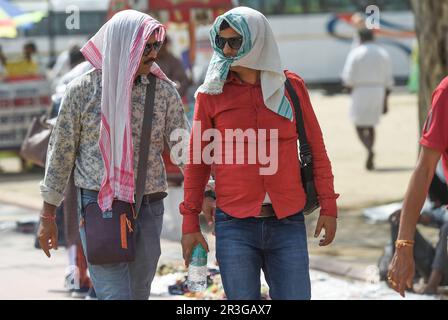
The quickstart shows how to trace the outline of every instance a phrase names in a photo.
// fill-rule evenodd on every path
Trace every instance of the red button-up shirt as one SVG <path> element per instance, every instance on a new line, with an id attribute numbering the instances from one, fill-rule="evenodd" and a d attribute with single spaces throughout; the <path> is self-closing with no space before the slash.
<path id="1" fill-rule="evenodd" d="M 295 214 L 303 209 L 306 201 L 306 195 L 302 186 L 298 154 L 297 135 L 295 123 L 275 113 L 266 107 L 263 100 L 260 83 L 254 85 L 243 82 L 231 71 L 221 94 L 217 95 L 199 94 L 196 102 L 193 126 L 190 143 L 189 163 L 184 167 L 184 200 L 180 205 L 180 211 L 183 216 L 182 230 L 184 234 L 200 231 L 198 215 L 201 211 L 204 197 L 204 190 L 213 167 L 216 185 L 217 207 L 234 217 L 241 218 L 257 216 L 267 192 L 276 214 L 279 219 Z M 287 76 L 295 88 L 301 103 L 306 132 L 312 151 L 315 184 L 321 208 L 320 215 L 337 216 L 336 200 L 338 196 L 334 191 L 331 164 L 327 155 L 320 127 L 314 113 L 303 79 L 288 71 Z M 259 133 L 258 129 L 266 129 L 266 149 L 269 153 L 271 140 L 270 129 L 278 129 L 278 154 L 276 158 L 278 166 L 276 173 L 271 175 L 260 175 L 260 168 L 266 168 L 273 164 L 262 164 L 258 156 L 255 162 L 249 161 L 248 150 L 251 146 L 247 139 L 242 142 L 226 135 L 225 129 L 254 129 L 258 138 Z M 225 162 L 226 149 L 223 143 L 222 152 L 216 147 L 214 151 L 215 160 L 221 159 L 222 164 L 193 163 L 194 154 L 199 157 L 210 143 L 210 139 L 201 142 L 200 147 L 192 148 L 193 140 L 210 128 L 218 129 L 223 140 L 233 140 L 233 158 L 236 160 L 236 150 L 243 151 L 244 164 L 238 164 L 235 160 L 231 165 Z"/>

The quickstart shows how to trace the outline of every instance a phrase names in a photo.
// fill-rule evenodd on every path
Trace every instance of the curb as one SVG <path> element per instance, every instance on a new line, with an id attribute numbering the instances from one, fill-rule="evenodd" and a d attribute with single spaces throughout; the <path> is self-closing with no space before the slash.
<path id="1" fill-rule="evenodd" d="M 27 199 L 23 194 L 17 193 L 11 193 L 5 192 L 3 191 L 0 195 L 0 203 L 16 206 L 22 208 L 39 211 L 42 209 L 42 202 L 35 199 Z"/>
<path id="2" fill-rule="evenodd" d="M 341 261 L 334 257 L 316 256 L 310 256 L 310 269 L 325 272 L 333 275 L 360 281 L 366 281 L 367 273 L 367 267 L 355 266 L 350 264 L 346 262 Z"/>

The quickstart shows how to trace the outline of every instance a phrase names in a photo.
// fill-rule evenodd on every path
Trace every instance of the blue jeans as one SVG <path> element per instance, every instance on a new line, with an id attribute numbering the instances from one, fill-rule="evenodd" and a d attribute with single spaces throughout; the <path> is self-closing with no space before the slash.
<path id="1" fill-rule="evenodd" d="M 309 300 L 311 296 L 311 289 L 309 273 L 309 261 L 306 232 L 304 217 L 301 212 L 280 220 L 275 217 L 261 218 L 250 218 L 240 219 L 234 218 L 217 208 L 215 214 L 216 256 L 220 269 L 224 290 L 228 299 L 233 300 L 261 300 L 261 291 L 260 272 L 263 271 L 270 290 L 269 294 L 272 299 L 283 300 Z"/>
<path id="2" fill-rule="evenodd" d="M 88 262 L 88 268 L 97 296 L 101 300 L 148 300 L 150 293 L 152 281 L 156 272 L 158 261 L 161 253 L 160 238 L 162 226 L 164 208 L 163 199 L 152 203 L 143 203 L 135 225 L 136 239 L 136 259 L 131 263 L 125 263 L 101 265 L 92 265 Z M 85 215 L 85 207 L 90 203 L 98 200 L 90 195 L 81 195 L 78 191 L 78 208 L 79 218 Z M 84 252 L 87 258 L 86 249 L 86 237 L 84 227 L 80 227 L 80 234 Z"/>

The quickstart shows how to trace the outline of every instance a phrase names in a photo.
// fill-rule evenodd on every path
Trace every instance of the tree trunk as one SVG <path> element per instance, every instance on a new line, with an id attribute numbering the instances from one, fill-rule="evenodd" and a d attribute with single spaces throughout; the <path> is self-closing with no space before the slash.
<path id="1" fill-rule="evenodd" d="M 444 77 L 448 75 L 448 0 L 410 0 L 415 17 L 415 25 L 417 36 L 419 51 L 419 65 L 420 69 L 419 90 L 419 118 L 420 130 L 422 129 L 431 103 L 431 96 L 433 91 Z"/>

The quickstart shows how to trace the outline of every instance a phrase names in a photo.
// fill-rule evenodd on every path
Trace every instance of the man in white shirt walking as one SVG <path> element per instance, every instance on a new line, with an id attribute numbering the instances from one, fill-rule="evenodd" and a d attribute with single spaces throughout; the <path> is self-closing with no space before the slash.
<path id="1" fill-rule="evenodd" d="M 390 57 L 386 51 L 378 45 L 374 43 L 374 35 L 372 30 L 364 29 L 359 32 L 361 45 L 351 50 L 347 58 L 342 75 L 344 85 L 350 89 L 352 97 L 352 101 L 350 111 L 350 117 L 356 128 L 359 138 L 368 151 L 368 155 L 366 163 L 366 170 L 374 170 L 374 155 L 373 148 L 375 137 L 375 131 L 374 127 L 378 124 L 381 114 L 387 112 L 387 99 L 390 91 L 394 84 Z"/>

